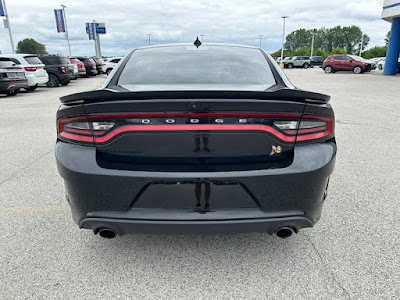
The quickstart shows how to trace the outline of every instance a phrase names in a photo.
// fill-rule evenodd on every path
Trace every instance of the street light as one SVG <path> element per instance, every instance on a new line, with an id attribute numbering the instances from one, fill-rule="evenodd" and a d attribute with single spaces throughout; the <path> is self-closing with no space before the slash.
<path id="1" fill-rule="evenodd" d="M 283 28 L 282 41 L 281 58 L 280 67 L 283 69 L 284 66 L 282 61 L 283 61 L 284 44 L 285 38 L 285 24 L 286 18 L 290 18 L 287 16 L 283 16 L 281 17 L 283 20 Z"/>
<path id="2" fill-rule="evenodd" d="M 67 40 L 68 44 L 69 54 L 70 57 L 71 55 L 71 50 L 70 46 L 69 35 L 68 31 L 66 15 L 65 10 L 66 6 L 62 4 L 60 5 L 62 8 L 63 14 L 65 25 L 65 32 L 66 30 L 65 36 Z"/>
<path id="3" fill-rule="evenodd" d="M 200 35 L 201 37 L 201 42 L 203 42 L 203 37 L 206 35 L 202 34 Z"/>
<path id="4" fill-rule="evenodd" d="M 148 36 L 148 44 L 151 45 L 151 35 L 153 34 L 147 34 Z"/>
<path id="5" fill-rule="evenodd" d="M 363 32 L 361 35 L 361 39 L 360 48 L 359 55 L 361 58 L 363 47 L 363 41 L 364 43 L 363 38 Z"/>
<path id="6" fill-rule="evenodd" d="M 259 35 L 259 46 L 261 49 L 261 45 L 262 37 L 264 35 Z"/>

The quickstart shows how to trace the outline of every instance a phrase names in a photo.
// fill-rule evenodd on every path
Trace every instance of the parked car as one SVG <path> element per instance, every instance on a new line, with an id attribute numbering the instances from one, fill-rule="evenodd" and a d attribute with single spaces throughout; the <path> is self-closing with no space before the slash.
<path id="1" fill-rule="evenodd" d="M 305 227 L 311 227 L 318 221 L 327 193 L 329 178 L 334 168 L 336 149 L 334 130 L 334 114 L 327 95 L 299 90 L 292 85 L 269 54 L 256 47 L 210 44 L 203 48 L 196 40 L 195 45 L 190 44 L 147 47 L 136 49 L 119 63 L 117 72 L 113 72 L 97 90 L 61 97 L 62 106 L 56 114 L 58 137 L 55 148 L 58 170 L 65 183 L 67 201 L 71 208 L 73 218 L 80 228 L 92 229 L 95 233 L 108 238 L 135 232 L 265 232 L 285 238 Z"/>
<path id="2" fill-rule="evenodd" d="M 310 59 L 310 64 L 312 68 L 315 66 L 323 67 L 322 66 L 324 60 L 322 56 L 312 56 Z"/>
<path id="3" fill-rule="evenodd" d="M 285 62 L 285 66 L 290 69 L 293 68 L 304 68 L 306 69 L 310 67 L 311 65 L 310 57 L 308 56 L 295 56 Z"/>
<path id="4" fill-rule="evenodd" d="M 104 61 L 101 58 L 97 57 L 93 57 L 93 61 L 94 60 L 96 64 L 96 68 L 98 72 L 98 74 L 101 74 L 102 72 L 102 65 Z"/>
<path id="5" fill-rule="evenodd" d="M 69 61 L 68 57 L 59 55 L 40 55 L 39 58 L 46 66 L 46 70 L 49 76 L 49 80 L 47 83 L 47 87 L 57 87 L 61 84 L 62 85 L 68 85 L 73 77 L 74 75 L 73 66 Z"/>
<path id="6" fill-rule="evenodd" d="M 352 71 L 356 74 L 360 74 L 364 72 L 370 72 L 372 68 L 372 64 L 366 61 L 359 57 L 352 55 L 334 55 L 328 57 L 323 63 L 322 67 L 325 73 L 333 73 L 337 71 Z"/>
<path id="7" fill-rule="evenodd" d="M 108 75 L 119 62 L 123 57 L 112 57 L 103 62 L 102 67 L 102 72 L 107 74 Z"/>
<path id="8" fill-rule="evenodd" d="M 383 58 L 377 62 L 377 66 L 379 70 L 383 70 L 385 66 L 385 64 L 386 58 Z"/>
<path id="9" fill-rule="evenodd" d="M 94 58 L 78 56 L 80 57 L 77 57 L 80 61 L 84 63 L 85 68 L 86 72 L 86 77 L 93 76 L 97 75 L 98 73 L 96 66 L 96 62 L 92 59 Z"/>
<path id="10" fill-rule="evenodd" d="M 287 62 L 293 58 L 291 57 L 285 57 L 282 61 L 282 62 L 284 66 L 284 68 L 286 68 Z"/>
<path id="11" fill-rule="evenodd" d="M 21 88 L 25 88 L 25 89 L 29 87 L 27 78 L 26 77 L 23 68 L 15 64 L 10 58 L 4 57 L 0 57 L 0 93 L 8 96 L 12 96 L 17 95 Z"/>
<path id="12" fill-rule="evenodd" d="M 48 75 L 45 69 L 45 66 L 39 58 L 34 54 L 0 54 L 0 57 L 5 57 L 10 59 L 14 63 L 19 66 L 23 68 L 25 76 L 28 81 L 28 86 L 25 90 L 31 91 L 35 90 L 39 84 L 46 84 L 49 79 Z"/>
<path id="13" fill-rule="evenodd" d="M 73 64 L 77 66 L 78 73 L 78 77 L 86 77 L 86 70 L 83 62 L 82 62 L 78 59 L 75 57 L 70 57 L 69 59 L 71 64 Z"/>

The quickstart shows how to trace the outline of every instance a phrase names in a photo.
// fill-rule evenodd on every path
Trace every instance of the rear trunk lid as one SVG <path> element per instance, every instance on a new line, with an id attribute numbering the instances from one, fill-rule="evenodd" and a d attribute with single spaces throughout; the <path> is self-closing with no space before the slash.
<path id="1" fill-rule="evenodd" d="M 62 98 L 63 103 L 82 101 L 92 132 L 93 139 L 97 152 L 97 160 L 100 166 L 107 168 L 156 171 L 220 171 L 277 168 L 288 166 L 292 161 L 297 127 L 304 111 L 306 91 L 299 97 L 298 92 L 286 91 L 273 93 L 267 97 L 273 99 L 256 99 L 265 97 L 266 92 L 259 93 L 235 92 L 160 92 L 156 98 L 154 93 L 119 93 L 103 91 L 95 91 L 91 95 L 85 94 Z M 279 98 L 292 98 L 292 101 L 284 100 Z"/>

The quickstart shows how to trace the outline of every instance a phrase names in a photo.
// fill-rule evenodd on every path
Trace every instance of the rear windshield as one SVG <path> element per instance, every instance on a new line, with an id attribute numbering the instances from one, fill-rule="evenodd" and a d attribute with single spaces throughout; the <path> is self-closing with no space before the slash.
<path id="1" fill-rule="evenodd" d="M 41 60 L 38 57 L 34 56 L 25 56 L 24 58 L 28 63 L 29 64 L 37 65 L 38 64 L 43 64 Z"/>
<path id="2" fill-rule="evenodd" d="M 10 60 L 7 58 L 0 58 L 0 68 L 3 67 L 10 67 L 14 65 L 16 63 L 14 63 Z"/>
<path id="3" fill-rule="evenodd" d="M 87 60 L 87 63 L 97 64 L 96 63 L 94 60 L 95 59 L 89 58 L 85 59 Z"/>
<path id="4" fill-rule="evenodd" d="M 70 64 L 70 62 L 68 58 L 66 57 L 61 57 L 61 64 Z"/>
<path id="5" fill-rule="evenodd" d="M 266 58 L 260 50 L 251 48 L 222 46 L 201 46 L 197 48 L 193 46 L 173 46 L 142 49 L 136 50 L 130 58 L 119 77 L 118 84 L 130 90 L 140 90 L 153 88 L 168 89 L 178 90 L 183 89 L 225 89 L 229 86 L 231 88 L 264 90 L 276 84 L 274 77 Z"/>

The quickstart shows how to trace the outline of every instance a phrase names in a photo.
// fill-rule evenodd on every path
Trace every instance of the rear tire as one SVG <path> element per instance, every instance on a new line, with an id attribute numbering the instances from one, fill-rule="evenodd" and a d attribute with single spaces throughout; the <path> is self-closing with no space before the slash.
<path id="1" fill-rule="evenodd" d="M 304 69 L 307 69 L 311 66 L 307 63 L 305 63 L 303 66 Z"/>
<path id="2" fill-rule="evenodd" d="M 107 69 L 106 72 L 107 76 L 111 73 L 112 69 Z"/>
<path id="3" fill-rule="evenodd" d="M 332 67 L 328 65 L 328 67 L 327 65 L 324 69 L 325 73 L 329 74 L 327 73 L 333 73 L 333 68 Z"/>
<path id="4" fill-rule="evenodd" d="M 50 74 L 49 77 L 49 81 L 47 82 L 47 86 L 50 87 L 58 87 L 60 83 L 60 82 L 57 76 L 52 74 Z"/>
<path id="5" fill-rule="evenodd" d="M 16 90 L 9 91 L 5 94 L 8 96 L 14 96 L 18 94 L 20 90 L 21 89 L 14 89 Z"/>
<path id="6" fill-rule="evenodd" d="M 287 65 L 287 68 L 291 69 L 295 66 L 291 63 Z"/>
<path id="7" fill-rule="evenodd" d="M 362 68 L 359 66 L 357 66 L 353 68 L 354 75 L 355 74 L 361 74 L 362 72 Z"/>
<path id="8" fill-rule="evenodd" d="M 31 86 L 27 88 L 24 89 L 27 91 L 33 91 L 39 86 L 37 85 L 33 86 Z"/>
<path id="9" fill-rule="evenodd" d="M 382 65 L 378 65 L 378 69 L 381 70 L 383 69 Z"/>

